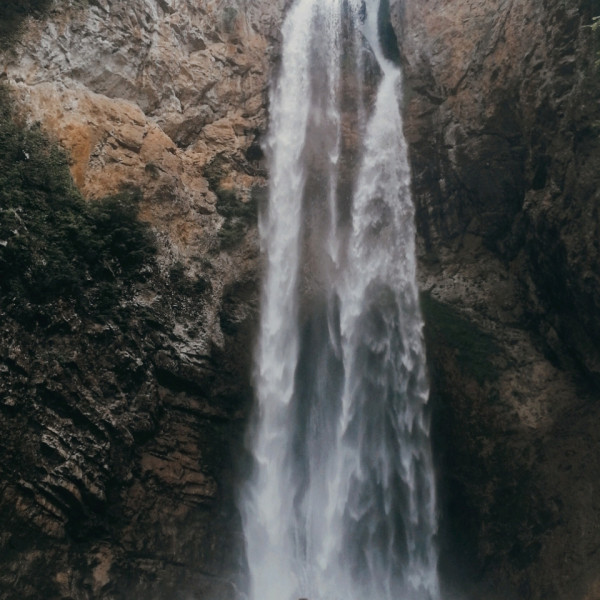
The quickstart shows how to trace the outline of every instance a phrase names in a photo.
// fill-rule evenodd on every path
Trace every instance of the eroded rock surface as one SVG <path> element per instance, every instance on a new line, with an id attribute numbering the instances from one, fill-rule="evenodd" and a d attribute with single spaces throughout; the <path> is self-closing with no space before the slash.
<path id="1" fill-rule="evenodd" d="M 393 20 L 401 45 L 407 80 L 406 116 L 421 237 L 421 274 L 437 414 L 435 429 L 441 468 L 443 571 L 474 598 L 594 598 L 600 547 L 600 507 L 598 503 L 600 391 L 598 386 L 600 337 L 597 315 L 600 286 L 599 236 L 600 172 L 598 77 L 594 64 L 597 47 L 589 25 L 598 8 L 593 2 L 519 1 L 412 2 L 393 2 Z"/>
<path id="2" fill-rule="evenodd" d="M 39 120 L 71 154 L 73 177 L 86 196 L 94 199 L 117 191 L 125 185 L 141 186 L 149 203 L 144 218 L 163 231 L 181 252 L 192 251 L 195 246 L 188 238 L 189 231 L 216 227 L 209 217 L 215 213 L 215 189 L 210 191 L 205 171 L 217 157 L 228 165 L 228 184 L 245 200 L 249 188 L 260 181 L 258 136 L 264 130 L 271 59 L 281 11 L 280 3 L 243 2 L 243 6 L 226 0 L 203 3 L 141 0 L 131 3 L 105 0 L 82 5 L 59 4 L 47 22 L 31 22 L 25 40 L 4 58 L 4 76 L 23 102 L 29 121 Z"/>
<path id="3" fill-rule="evenodd" d="M 234 598 L 236 578 L 242 570 L 233 484 L 249 402 L 249 355 L 257 307 L 257 242 L 253 219 L 266 187 L 259 140 L 265 128 L 269 72 L 275 56 L 283 1 L 90 0 L 58 3 L 47 22 L 31 22 L 22 41 L 2 58 L 2 75 L 22 103 L 23 117 L 42 126 L 70 152 L 72 176 L 90 202 L 132 185 L 142 191 L 141 217 L 154 228 L 160 252 L 145 280 L 126 288 L 117 312 L 101 320 L 56 301 L 49 317 L 27 328 L 0 314 L 0 433 L 2 441 L 0 520 L 0 598 L 119 599 Z M 406 131 L 410 143 L 421 245 L 421 277 L 433 386 L 435 436 L 440 463 L 442 568 L 448 586 L 479 600 L 539 599 L 592 600 L 598 597 L 600 550 L 600 454 L 598 209 L 598 99 L 590 18 L 600 10 L 593 1 L 529 0 L 398 0 L 389 2 L 406 72 Z"/>
<path id="4" fill-rule="evenodd" d="M 257 306 L 257 263 L 256 208 L 264 195 L 265 177 L 259 140 L 265 128 L 270 67 L 278 35 L 281 3 L 254 1 L 92 0 L 56 3 L 47 20 L 28 22 L 25 37 L 2 58 L 3 78 L 20 102 L 22 118 L 41 126 L 69 152 L 73 179 L 91 203 L 127 187 L 142 191 L 140 218 L 151 225 L 158 243 L 158 257 L 142 282 L 126 290 L 115 312 L 99 318 L 57 301 L 45 319 L 27 328 L 3 314 L 0 338 L 0 417 L 3 454 L 1 477 L 0 598 L 126 598 L 151 599 L 232 598 L 243 564 L 232 480 L 243 453 L 243 432 L 250 401 L 250 357 Z"/>

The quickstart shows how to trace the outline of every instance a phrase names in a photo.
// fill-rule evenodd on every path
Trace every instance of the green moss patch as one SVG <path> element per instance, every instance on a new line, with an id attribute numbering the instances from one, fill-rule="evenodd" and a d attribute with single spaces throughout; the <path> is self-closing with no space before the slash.
<path id="1" fill-rule="evenodd" d="M 256 222 L 257 216 L 257 195 L 253 193 L 249 201 L 245 202 L 238 199 L 234 190 L 218 189 L 216 193 L 217 195 L 217 202 L 216 206 L 217 212 L 226 218 L 218 234 L 222 248 L 231 248 L 238 244 L 243 238 L 250 225 Z"/>
<path id="2" fill-rule="evenodd" d="M 498 379 L 499 373 L 494 361 L 500 350 L 494 338 L 452 307 L 434 298 L 428 293 L 422 293 L 421 298 L 421 304 L 429 344 L 436 346 L 443 346 L 451 348 L 455 351 L 460 367 L 481 385 L 486 381 L 494 381 Z"/>
<path id="3" fill-rule="evenodd" d="M 0 3 L 0 51 L 9 48 L 15 41 L 21 32 L 23 22 L 27 17 L 32 16 L 38 18 L 44 15 L 51 5 L 53 0 L 3 0 Z"/>
<path id="4" fill-rule="evenodd" d="M 43 19 L 54 5 L 58 7 L 67 3 L 63 0 L 0 0 L 0 51 L 10 49 L 18 39 L 23 31 L 23 24 L 28 17 L 32 17 L 36 19 Z M 88 0 L 71 0 L 68 4 L 69 8 L 85 8 L 88 4 Z"/>

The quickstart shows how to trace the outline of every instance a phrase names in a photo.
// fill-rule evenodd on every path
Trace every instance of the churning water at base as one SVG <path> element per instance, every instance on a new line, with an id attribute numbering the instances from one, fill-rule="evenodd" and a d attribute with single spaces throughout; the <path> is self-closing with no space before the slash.
<path id="1" fill-rule="evenodd" d="M 435 494 L 427 412 L 428 390 L 415 269 L 414 211 L 409 188 L 410 178 L 399 103 L 401 72 L 384 54 L 379 39 L 382 8 L 377 0 L 295 0 L 284 25 L 281 71 L 271 94 L 270 161 L 270 203 L 261 218 L 260 231 L 266 265 L 255 377 L 257 408 L 249 438 L 255 466 L 243 490 L 241 504 L 250 580 L 249 600 L 438 600 L 439 594 L 437 575 Z"/>

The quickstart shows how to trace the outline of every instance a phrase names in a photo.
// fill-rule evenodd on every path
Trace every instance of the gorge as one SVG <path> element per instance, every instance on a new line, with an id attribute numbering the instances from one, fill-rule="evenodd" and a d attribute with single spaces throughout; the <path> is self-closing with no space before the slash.
<path id="1" fill-rule="evenodd" d="M 379 39 L 380 3 L 301 0 L 291 7 L 283 27 L 281 73 L 273 88 L 269 137 L 270 197 L 260 228 L 266 264 L 255 375 L 257 404 L 251 443 L 255 466 L 243 493 L 241 504 L 252 599 L 391 599 L 438 600 L 435 487 L 427 414 L 428 389 L 416 276 L 414 216 L 406 145 L 398 105 L 402 74 L 384 54 Z M 354 80 L 354 102 L 348 102 L 348 80 Z M 357 138 L 353 146 L 347 135 Z"/>
<path id="2" fill-rule="evenodd" d="M 259 0 L 90 0 L 83 2 L 56 0 L 42 16 L 24 21 L 20 38 L 3 51 L 2 85 L 9 90 L 15 129 L 10 138 L 15 171 L 3 167 L 2 189 L 25 182 L 22 191 L 2 200 L 2 261 L 18 236 L 50 271 L 59 260 L 31 241 L 41 225 L 27 219 L 26 203 L 82 193 L 84 222 L 108 245 L 98 268 L 78 241 L 58 239 L 63 253 L 81 253 L 83 296 L 37 295 L 26 270 L 0 282 L 0 486 L 0 598 L 18 598 L 237 598 L 248 568 L 235 489 L 252 467 L 243 441 L 253 402 L 251 353 L 259 332 L 260 263 L 256 214 L 265 210 L 269 180 L 264 153 L 269 109 L 268 86 L 283 70 L 282 23 L 290 3 Z M 430 0 L 382 2 L 380 24 L 384 53 L 404 70 L 402 113 L 411 169 L 417 231 L 417 268 L 430 374 L 433 452 L 438 482 L 440 573 L 444 598 L 593 600 L 600 595 L 599 412 L 598 121 L 597 38 L 589 26 L 600 8 L 595 0 Z M 331 267 L 315 255 L 298 276 L 306 283 L 298 313 L 314 306 L 322 321 L 306 325 L 301 345 L 326 334 L 327 309 L 320 271 Z M 130 265 L 122 261 L 120 229 L 128 239 L 148 240 L 131 219 L 134 208 L 152 236 L 154 248 Z M 5 173 L 32 173 L 48 162 L 44 144 L 64 147 L 69 159 L 52 159 L 56 173 L 8 179 Z M 349 107 L 343 107 L 341 141 L 346 150 L 358 148 Z M 316 165 L 327 182 L 330 147 L 316 145 Z M 360 97 L 344 63 L 342 82 L 352 100 Z M 366 80 L 366 97 L 376 97 L 376 68 Z M 103 197 L 131 192 L 132 209 L 123 199 L 104 203 Z M 327 229 L 328 216 L 312 214 L 315 229 Z M 340 167 L 359 177 L 359 157 Z M 68 166 L 76 189 L 59 174 Z M 319 358 L 303 352 L 305 366 Z M 89 216 L 85 205 L 103 210 Z"/>

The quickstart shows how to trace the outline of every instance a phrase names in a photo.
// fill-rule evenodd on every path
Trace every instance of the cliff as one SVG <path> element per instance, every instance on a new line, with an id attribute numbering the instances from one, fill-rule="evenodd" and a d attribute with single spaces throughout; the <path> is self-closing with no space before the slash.
<path id="1" fill-rule="evenodd" d="M 49 140 L 27 145 L 34 134 L 15 134 L 19 161 L 43 162 L 43 145 L 59 143 L 66 151 L 73 180 L 92 207 L 99 206 L 103 227 L 85 207 L 64 208 L 63 196 L 73 197 L 70 188 L 30 180 L 32 169 L 24 169 L 23 200 L 10 209 L 18 216 L 45 197 L 57 235 L 78 236 L 61 246 L 65 272 L 76 262 L 81 271 L 81 294 L 39 298 L 34 289 L 2 285 L 0 368 L 1 481 L 0 598 L 231 598 L 242 567 L 233 479 L 242 455 L 244 424 L 251 398 L 249 370 L 257 301 L 257 235 L 253 225 L 266 182 L 257 139 L 265 127 L 268 81 L 281 10 L 277 2 L 259 3 L 96 0 L 54 3 L 44 19 L 26 21 L 23 35 L 3 57 L 3 78 L 18 106 L 17 123 L 40 123 Z M 134 209 L 148 229 L 153 255 L 125 275 L 112 246 L 131 242 L 105 197 L 122 192 L 138 198 Z M 91 241 L 61 228 L 66 218 L 90 224 Z M 55 282 L 60 281 L 61 264 L 42 250 L 39 259 Z M 104 267 L 87 254 L 91 246 L 103 245 L 102 235 L 110 238 Z M 19 226 L 18 234 L 31 245 L 33 228 Z M 4 242 L 9 251 L 17 238 L 9 231 Z M 44 235 L 53 236 L 53 228 L 42 224 Z"/>
<path id="2" fill-rule="evenodd" d="M 2 76 L 17 104 L 16 124 L 40 123 L 48 146 L 56 142 L 66 150 L 71 176 L 87 204 L 72 200 L 68 218 L 91 224 L 103 263 L 92 261 L 74 239 L 64 247 L 80 251 L 82 296 L 36 298 L 34 292 L 3 292 L 0 304 L 0 486 L 0 598 L 233 598 L 243 569 L 234 482 L 244 465 L 243 434 L 251 400 L 250 373 L 259 273 L 256 212 L 265 195 L 266 176 L 259 142 L 267 120 L 267 86 L 276 59 L 283 0 L 129 0 L 56 1 L 44 19 L 26 21 L 24 36 L 2 55 Z M 441 568 L 449 594 L 481 599 L 593 600 L 599 597 L 600 525 L 600 436 L 599 207 L 598 88 L 591 17 L 600 12 L 595 0 L 457 0 L 394 0 L 389 8 L 396 36 L 387 28 L 388 55 L 401 61 L 405 71 L 405 126 L 410 148 L 419 233 L 421 287 L 428 342 L 441 515 Z M 59 178 L 29 182 L 29 193 L 46 199 L 45 210 L 55 215 L 62 209 L 52 198 L 79 194 Z M 149 247 L 134 266 L 123 263 L 119 219 L 129 228 L 126 237 Z M 16 150 L 20 162 L 35 156 L 25 145 Z M 118 192 L 134 199 L 133 205 L 109 198 Z M 41 265 L 59 271 L 61 255 Z M 15 206 L 16 231 L 24 231 Z M 138 231 L 134 211 L 145 226 Z"/>
<path id="3" fill-rule="evenodd" d="M 598 598 L 600 515 L 595 488 L 600 473 L 598 421 L 600 417 L 598 300 L 600 296 L 599 228 L 600 170 L 598 76 L 594 63 L 598 46 L 589 25 L 599 8 L 592 1 L 498 2 L 398 2 L 391 6 L 406 73 L 406 116 L 421 237 L 421 274 L 436 412 L 434 416 L 440 466 L 442 568 L 461 592 L 465 581 L 475 582 L 469 594 L 478 598 Z"/>

